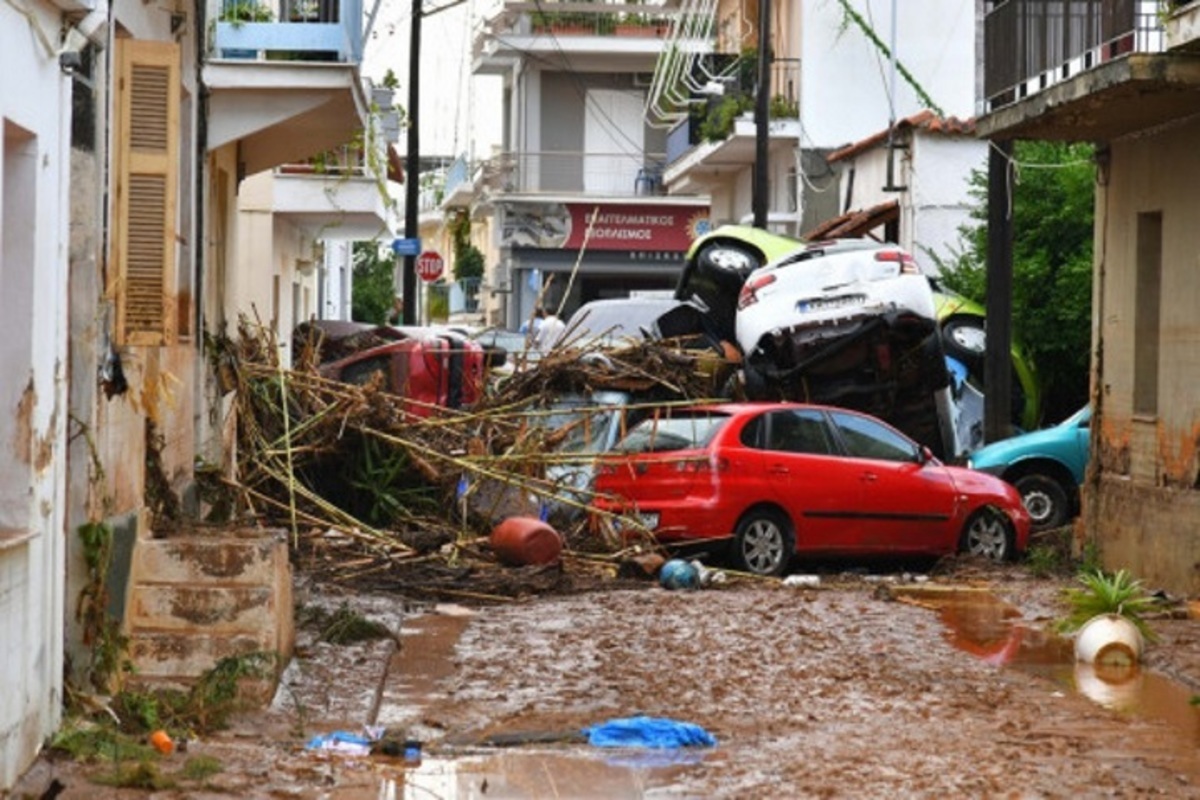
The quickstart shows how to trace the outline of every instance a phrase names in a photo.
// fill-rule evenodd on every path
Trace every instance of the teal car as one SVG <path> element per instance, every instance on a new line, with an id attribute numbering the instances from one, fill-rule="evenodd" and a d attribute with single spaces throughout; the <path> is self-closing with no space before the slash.
<path id="1" fill-rule="evenodd" d="M 747 276 L 759 267 L 793 253 L 807 245 L 803 241 L 746 226 L 724 225 L 697 239 L 689 249 L 675 292 L 676 299 L 690 302 L 706 312 L 717 339 L 736 342 L 735 325 L 738 295 Z M 985 311 L 982 306 L 931 281 L 943 348 L 946 355 L 965 365 L 968 381 L 982 387 L 985 341 Z M 1012 422 L 1015 430 L 1033 430 L 1040 424 L 1042 398 L 1039 380 L 1032 362 L 1017 344 L 1012 350 Z"/>
<path id="2" fill-rule="evenodd" d="M 1084 407 L 1058 425 L 1002 440 L 976 450 L 969 459 L 968 466 L 1001 478 L 1017 489 L 1031 518 L 1033 531 L 1045 530 L 1062 526 L 1079 511 L 1079 486 L 1083 481 L 1089 457 L 1091 407 Z"/>

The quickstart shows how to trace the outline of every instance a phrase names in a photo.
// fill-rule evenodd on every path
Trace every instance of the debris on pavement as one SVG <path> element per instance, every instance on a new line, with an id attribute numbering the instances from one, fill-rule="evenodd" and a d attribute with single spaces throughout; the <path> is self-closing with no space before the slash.
<path id="1" fill-rule="evenodd" d="M 662 717 L 636 716 L 627 718 L 615 719 L 585 729 L 589 744 L 598 747 L 622 747 L 673 748 L 699 746 L 716 747 L 717 741 L 711 734 L 699 725 Z"/>

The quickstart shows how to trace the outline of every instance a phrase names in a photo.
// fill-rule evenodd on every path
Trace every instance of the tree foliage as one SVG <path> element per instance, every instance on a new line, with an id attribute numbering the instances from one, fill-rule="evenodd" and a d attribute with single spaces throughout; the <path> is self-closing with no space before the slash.
<path id="1" fill-rule="evenodd" d="M 353 320 L 377 324 L 386 324 L 394 305 L 395 291 L 393 281 L 394 259 L 389 251 L 380 247 L 377 241 L 353 243 L 353 285 L 351 313 Z"/>
<path id="2" fill-rule="evenodd" d="M 1017 142 L 1014 147 L 1015 181 L 1012 190 L 1013 224 L 1013 337 L 1022 344 L 1037 366 L 1043 385 L 1045 420 L 1061 420 L 1084 404 L 1088 397 L 1091 337 L 1091 299 L 1095 169 L 1092 145 L 1049 142 Z M 977 203 L 970 214 L 976 222 L 959 229 L 965 245 L 953 260 L 941 264 L 943 284 L 977 301 L 984 302 L 986 291 L 987 218 L 987 174 L 981 169 L 971 173 L 971 192 Z"/>
<path id="3" fill-rule="evenodd" d="M 484 255 L 471 241 L 471 223 L 469 214 L 465 212 L 459 212 L 448 221 L 454 250 L 454 275 L 457 280 L 461 280 L 473 278 L 482 278 L 484 273 Z"/>

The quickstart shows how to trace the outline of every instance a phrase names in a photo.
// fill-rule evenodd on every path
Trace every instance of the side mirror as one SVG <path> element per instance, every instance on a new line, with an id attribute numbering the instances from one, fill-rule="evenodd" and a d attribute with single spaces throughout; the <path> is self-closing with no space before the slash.
<path id="1" fill-rule="evenodd" d="M 918 455 L 918 463 L 924 465 L 934 460 L 934 456 L 931 449 L 927 446 L 922 445 Z"/>

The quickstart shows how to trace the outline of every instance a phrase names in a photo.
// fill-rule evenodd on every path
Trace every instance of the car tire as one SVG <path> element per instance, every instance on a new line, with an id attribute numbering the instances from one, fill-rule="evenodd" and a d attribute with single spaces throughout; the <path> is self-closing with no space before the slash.
<path id="1" fill-rule="evenodd" d="M 751 574 L 767 577 L 783 575 L 795 550 L 791 523 L 785 515 L 775 509 L 756 509 L 747 513 L 738 523 L 733 544 L 735 566 Z"/>
<path id="2" fill-rule="evenodd" d="M 1068 493 L 1059 482 L 1052 478 L 1041 474 L 1028 474 L 1017 479 L 1014 484 L 1031 518 L 1032 530 L 1039 531 L 1060 527 L 1067 523 L 1070 513 L 1070 502 Z"/>
<path id="3" fill-rule="evenodd" d="M 697 256 L 697 261 L 701 268 L 714 273 L 737 277 L 742 280 L 752 271 L 762 265 L 763 261 L 759 255 L 745 246 L 730 242 L 718 241 L 704 247 Z"/>
<path id="4" fill-rule="evenodd" d="M 943 344 L 946 354 L 961 362 L 972 373 L 982 370 L 985 353 L 986 333 L 983 319 L 969 316 L 956 316 L 948 319 L 941 326 Z"/>
<path id="5" fill-rule="evenodd" d="M 1011 559 L 1014 548 L 1014 538 L 1011 524 L 1002 512 L 992 508 L 986 508 L 977 512 L 969 518 L 964 526 L 960 539 L 959 550 L 966 555 L 981 556 L 997 562 Z"/>

